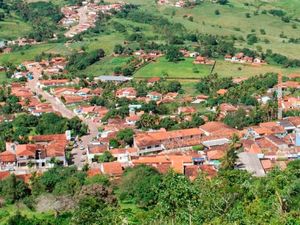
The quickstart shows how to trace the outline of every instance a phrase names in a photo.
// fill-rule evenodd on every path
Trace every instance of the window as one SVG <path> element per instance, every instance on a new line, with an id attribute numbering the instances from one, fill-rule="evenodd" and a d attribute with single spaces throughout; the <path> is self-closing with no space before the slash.
<path id="1" fill-rule="evenodd" d="M 158 146 L 160 145 L 155 145 L 156 148 L 160 147 Z"/>

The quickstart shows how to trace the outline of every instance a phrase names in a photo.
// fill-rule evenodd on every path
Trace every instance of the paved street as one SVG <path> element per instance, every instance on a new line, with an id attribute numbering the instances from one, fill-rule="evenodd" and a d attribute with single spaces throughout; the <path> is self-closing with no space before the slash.
<path id="1" fill-rule="evenodd" d="M 27 83 L 27 88 L 29 88 L 32 92 L 36 92 L 37 95 L 42 95 L 43 99 L 44 99 L 49 103 L 50 103 L 55 111 L 59 111 L 62 115 L 63 116 L 70 119 L 77 115 L 72 111 L 68 109 L 61 103 L 57 101 L 56 101 L 55 97 L 51 96 L 50 96 L 36 86 L 36 84 L 38 81 L 39 77 L 41 73 L 39 69 L 35 68 L 32 68 L 31 71 L 34 78 L 33 80 L 29 80 Z M 88 125 L 89 129 L 89 134 L 84 136 L 81 138 L 82 142 L 79 146 L 78 148 L 74 148 L 71 153 L 73 157 L 72 164 L 76 164 L 80 169 L 84 163 L 85 162 L 81 162 L 82 152 L 83 152 L 87 150 L 80 150 L 80 145 L 84 145 L 84 147 L 86 147 L 88 143 L 89 144 L 93 137 L 96 137 L 98 132 L 98 128 L 99 124 L 94 123 L 90 120 L 84 118 L 84 122 Z"/>
<path id="2" fill-rule="evenodd" d="M 88 12 L 86 8 L 85 10 L 85 7 L 82 7 L 77 10 L 78 12 L 79 18 L 80 16 L 79 22 L 76 26 L 72 26 L 69 31 L 65 33 L 65 36 L 68 37 L 72 34 L 78 30 L 78 28 L 85 24 L 87 21 L 88 20 L 87 13 Z"/>

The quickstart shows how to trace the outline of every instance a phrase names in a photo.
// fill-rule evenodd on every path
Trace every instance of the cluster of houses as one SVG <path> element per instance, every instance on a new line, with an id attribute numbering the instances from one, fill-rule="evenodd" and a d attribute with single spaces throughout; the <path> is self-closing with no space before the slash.
<path id="1" fill-rule="evenodd" d="M 28 45 L 38 44 L 39 43 L 34 40 L 34 39 L 18 38 L 20 39 L 5 41 L 1 41 L 0 39 L 0 50 L 1 48 L 0 54 L 8 54 L 12 52 L 12 50 L 11 46 L 15 45 L 19 46 L 23 46 Z"/>
<path id="2" fill-rule="evenodd" d="M 226 55 L 225 57 L 225 61 L 227 61 L 235 63 L 248 63 L 255 65 L 266 64 L 266 62 L 261 58 L 263 57 L 250 57 L 245 55 L 244 53 L 240 52 L 234 55 L 235 56 L 230 55 Z"/>
<path id="3" fill-rule="evenodd" d="M 183 49 L 179 51 L 181 52 L 179 53 L 181 53 L 183 57 L 191 58 L 195 58 L 194 62 L 193 63 L 197 65 L 211 65 L 215 64 L 215 60 L 209 59 L 205 58 L 207 57 L 199 56 L 201 55 L 197 52 L 191 52 L 184 49 Z"/>
<path id="4" fill-rule="evenodd" d="M 41 100 L 33 93 L 29 90 L 27 88 L 23 87 L 21 83 L 10 83 L 11 91 L 10 95 L 11 95 L 15 96 L 19 98 L 19 102 L 18 102 L 22 107 L 23 110 L 26 110 L 33 114 L 33 115 L 38 116 L 42 115 L 44 113 L 55 113 L 59 115 L 60 115 L 60 113 L 54 110 L 52 106 L 49 103 L 45 102 L 41 102 Z M 5 104 L 4 101 L 3 104 Z"/>
<path id="5" fill-rule="evenodd" d="M 77 34 L 87 30 L 92 27 L 95 27 L 95 23 L 98 19 L 99 12 L 106 14 L 109 14 L 111 9 L 112 10 L 120 11 L 121 9 L 125 4 L 124 2 L 119 2 L 119 3 L 103 5 L 95 3 L 91 1 L 84 1 L 81 7 L 79 6 L 71 6 L 63 8 L 61 10 L 64 15 L 64 18 L 60 21 L 62 25 L 66 28 L 69 28 L 74 25 L 76 26 L 74 30 L 67 36 L 72 37 Z M 86 16 L 86 19 L 81 18 L 82 15 Z M 74 24 L 78 23 L 78 25 Z"/>
<path id="6" fill-rule="evenodd" d="M 0 154 L 0 164 L 1 170 L 8 170 L 12 171 L 16 170 L 20 170 L 30 165 L 43 168 L 44 167 L 53 167 L 54 163 L 59 164 L 66 166 L 67 164 L 65 150 L 69 142 L 66 134 L 57 134 L 53 135 L 46 135 L 30 136 L 29 140 L 34 143 L 28 144 L 22 144 L 6 142 L 6 150 Z"/>
<path id="7" fill-rule="evenodd" d="M 253 173 L 253 176 L 263 177 L 274 167 L 280 167 L 284 169 L 289 161 L 300 158 L 300 138 L 299 133 L 300 117 L 288 117 L 281 121 L 262 123 L 258 126 L 248 127 L 241 131 L 235 129 L 228 126 L 221 122 L 209 122 L 197 128 L 187 129 L 172 131 L 161 130 L 144 132 L 139 130 L 135 131 L 133 147 L 117 149 L 111 149 L 109 145 L 109 140 L 113 138 L 118 132 L 118 130 L 127 128 L 127 124 L 122 124 L 118 121 L 111 121 L 100 135 L 97 144 L 90 145 L 87 149 L 87 155 L 88 161 L 93 168 L 98 168 L 102 171 L 101 166 L 96 161 L 96 156 L 102 155 L 106 151 L 110 151 L 115 158 L 114 166 L 118 165 L 118 172 L 110 171 L 111 175 L 117 176 L 121 169 L 141 164 L 146 164 L 157 168 L 160 172 L 165 173 L 171 168 L 188 176 L 191 180 L 195 179 L 200 171 L 208 174 L 209 177 L 216 175 L 221 163 L 220 160 L 225 155 L 231 141 L 232 134 L 237 134 L 241 139 L 242 151 L 238 154 L 239 158 L 236 163 L 237 168 Z M 195 150 L 200 146 L 199 150 Z M 118 122 L 118 125 L 113 125 Z"/>

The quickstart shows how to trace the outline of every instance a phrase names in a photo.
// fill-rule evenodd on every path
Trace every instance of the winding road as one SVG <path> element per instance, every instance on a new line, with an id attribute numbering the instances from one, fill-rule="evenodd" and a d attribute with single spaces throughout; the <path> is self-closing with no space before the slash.
<path id="1" fill-rule="evenodd" d="M 76 25 L 71 27 L 69 31 L 65 33 L 66 38 L 67 37 L 71 37 L 75 33 L 77 33 L 78 28 L 84 25 L 88 20 L 88 16 L 87 15 L 88 11 L 85 6 L 80 8 L 76 11 L 78 11 L 79 19 L 79 23 Z"/>
<path id="2" fill-rule="evenodd" d="M 66 108 L 62 103 L 57 101 L 54 96 L 48 95 L 48 94 L 37 87 L 37 83 L 40 76 L 41 72 L 38 68 L 33 68 L 29 71 L 32 72 L 33 79 L 28 81 L 27 84 L 27 88 L 38 95 L 42 95 L 43 99 L 44 99 L 49 103 L 50 103 L 54 110 L 59 112 L 61 113 L 63 117 L 69 118 L 69 119 L 74 117 L 77 116 L 73 111 Z M 89 129 L 89 133 L 81 138 L 82 142 L 80 145 L 83 145 L 85 148 L 90 143 L 93 138 L 97 136 L 98 132 L 98 128 L 100 124 L 97 124 L 88 119 L 83 119 L 84 123 L 88 125 Z M 72 164 L 76 165 L 80 170 L 85 162 L 81 162 L 81 159 L 83 150 L 82 149 L 81 151 L 79 147 L 73 149 L 71 153 L 72 157 Z"/>

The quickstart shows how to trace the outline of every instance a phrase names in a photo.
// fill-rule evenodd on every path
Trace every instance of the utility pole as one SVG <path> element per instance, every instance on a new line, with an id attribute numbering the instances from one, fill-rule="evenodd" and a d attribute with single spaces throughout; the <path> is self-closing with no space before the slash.
<path id="1" fill-rule="evenodd" d="M 277 92 L 278 106 L 278 120 L 282 120 L 282 76 L 280 73 L 278 76 L 278 88 Z"/>

